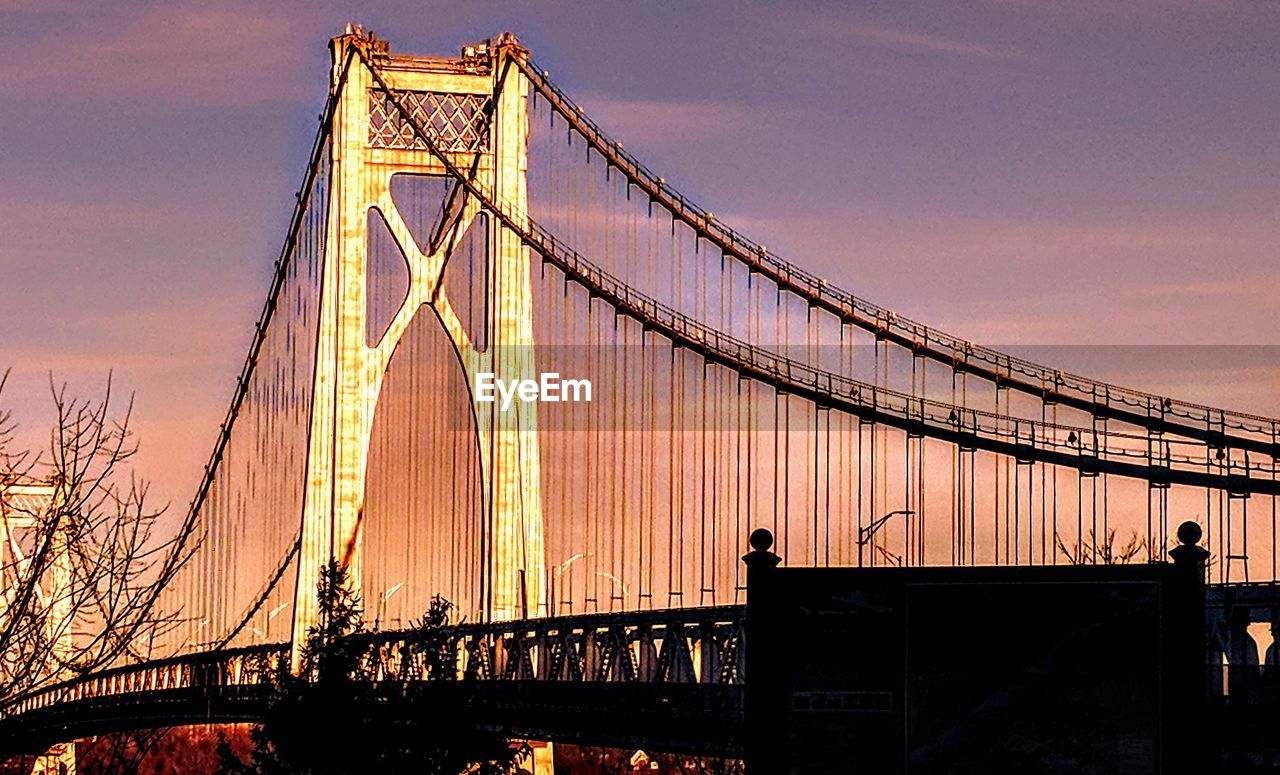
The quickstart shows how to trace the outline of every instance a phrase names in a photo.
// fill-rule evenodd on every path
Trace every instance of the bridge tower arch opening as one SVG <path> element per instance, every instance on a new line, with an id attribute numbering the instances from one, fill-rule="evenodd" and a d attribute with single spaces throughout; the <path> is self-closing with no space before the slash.
<path id="1" fill-rule="evenodd" d="M 322 567 L 333 558 L 346 566 L 355 584 L 361 577 L 365 484 L 374 416 L 390 357 L 416 315 L 430 310 L 447 333 L 470 386 L 476 373 L 492 373 L 505 380 L 535 378 L 529 248 L 496 219 L 480 218 L 480 206 L 461 186 L 451 185 L 440 204 L 442 216 L 430 235 L 415 234 L 391 194 L 391 177 L 401 174 L 447 177 L 447 165 L 421 139 L 425 131 L 437 150 L 515 212 L 527 213 L 528 84 L 513 60 L 529 54 L 511 34 L 463 50 L 460 58 L 393 56 L 385 43 L 357 28 L 350 28 L 331 42 L 332 133 L 326 258 L 323 273 L 292 636 L 291 665 L 298 670 L 302 643 L 319 616 L 316 586 Z M 484 560 L 481 583 L 482 610 L 487 619 L 500 620 L 545 613 L 543 524 L 536 406 L 527 404 L 503 413 L 495 404 L 475 411 L 476 453 L 481 464 Z M 452 249 L 470 228 L 487 228 L 484 343 L 473 342 L 444 289 L 443 274 Z M 402 251 L 409 271 L 408 291 L 382 332 L 370 336 L 368 238 L 372 211 L 376 211 Z"/>

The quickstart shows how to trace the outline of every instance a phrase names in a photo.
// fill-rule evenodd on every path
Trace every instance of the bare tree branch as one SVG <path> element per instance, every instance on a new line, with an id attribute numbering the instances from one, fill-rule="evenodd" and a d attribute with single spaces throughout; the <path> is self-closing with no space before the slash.
<path id="1" fill-rule="evenodd" d="M 1095 533 L 1091 529 L 1074 547 L 1068 547 L 1060 535 L 1055 532 L 1054 541 L 1056 550 L 1069 564 L 1076 565 L 1099 564 L 1105 565 L 1128 564 L 1133 562 L 1147 551 L 1148 545 L 1146 539 L 1139 535 L 1136 531 L 1132 531 L 1123 544 L 1118 543 L 1117 532 L 1113 527 L 1099 540 L 1095 537 Z"/>
<path id="2" fill-rule="evenodd" d="M 116 401 L 110 375 L 98 400 L 85 400 L 72 396 L 50 376 L 50 394 L 56 415 L 46 451 L 14 450 L 15 425 L 11 413 L 0 408 L 0 514 L 13 514 L 14 504 L 5 502 L 6 492 L 19 484 L 45 484 L 53 494 L 47 507 L 23 515 L 21 535 L 11 529 L 9 518 L 4 519 L 0 563 L 5 592 L 0 601 L 0 701 L 47 684 L 125 661 L 150 658 L 150 645 L 177 622 L 178 612 L 161 612 L 156 603 L 160 592 L 194 551 L 187 522 L 175 535 L 162 535 L 156 526 L 168 507 L 151 505 L 148 483 L 136 477 L 130 467 L 138 448 L 131 426 L 134 400 Z M 7 372 L 0 379 L 2 391 Z"/>

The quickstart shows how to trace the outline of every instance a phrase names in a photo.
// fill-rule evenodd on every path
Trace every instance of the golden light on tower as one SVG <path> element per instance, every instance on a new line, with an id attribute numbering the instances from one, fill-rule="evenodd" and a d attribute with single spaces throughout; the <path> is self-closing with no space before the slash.
<path id="1" fill-rule="evenodd" d="M 415 317 L 426 309 L 434 313 L 453 346 L 469 387 L 478 373 L 491 373 L 506 381 L 535 377 L 529 247 L 495 219 L 488 220 L 486 299 L 491 338 L 482 348 L 473 343 L 441 284 L 450 247 L 471 227 L 480 228 L 477 203 L 465 194 L 437 248 L 424 252 L 391 194 L 391 179 L 398 174 L 446 176 L 446 162 L 428 149 L 400 109 L 410 104 L 415 115 L 434 116 L 444 101 L 465 111 L 470 124 L 459 131 L 456 123 L 435 131 L 455 133 L 438 139 L 450 165 L 469 170 L 494 199 L 527 219 L 527 86 L 520 68 L 504 66 L 513 58 L 529 56 L 512 35 L 465 49 L 459 58 L 392 56 L 384 42 L 351 27 L 331 43 L 333 109 L 326 255 L 321 280 L 322 294 L 293 631 L 292 665 L 297 669 L 305 634 L 318 618 L 315 585 L 324 564 L 333 558 L 345 564 L 357 586 L 361 578 L 362 520 L 371 432 L 382 386 L 393 352 Z M 474 411 L 481 474 L 486 554 L 482 607 L 487 618 L 499 620 L 545 613 L 543 524 L 536 407 L 525 404 L 506 412 L 493 405 Z M 370 341 L 368 241 L 370 213 L 380 216 L 404 257 L 409 276 L 408 291 L 380 338 Z"/>
<path id="2" fill-rule="evenodd" d="M 54 667 L 67 664 L 72 651 L 71 602 L 72 569 L 66 520 L 52 521 L 63 494 L 56 484 L 11 479 L 0 474 L 0 569 L 3 573 L 3 591 L 0 595 L 0 623 L 13 615 L 18 604 L 15 597 L 32 570 L 33 555 L 40 549 L 34 544 L 49 538 L 49 563 L 33 587 L 36 609 L 46 612 L 44 640 L 51 649 L 45 664 Z M 34 760 L 32 774 L 53 773 L 72 775 L 76 772 L 75 743 L 58 743 Z M 63 677 L 60 672 L 37 676 L 41 680 L 57 680 Z"/>

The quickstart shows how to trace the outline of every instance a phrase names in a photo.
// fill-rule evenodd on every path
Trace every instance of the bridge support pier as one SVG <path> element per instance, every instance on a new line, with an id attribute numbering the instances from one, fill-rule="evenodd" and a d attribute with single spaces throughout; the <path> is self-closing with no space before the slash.
<path id="1" fill-rule="evenodd" d="M 554 775 L 554 754 L 553 743 L 547 742 L 531 741 L 529 744 L 532 750 L 529 766 L 531 775 Z"/>
<path id="2" fill-rule="evenodd" d="M 37 756 L 33 765 L 32 775 L 73 775 L 77 772 L 75 742 L 56 744 L 48 749 L 44 754 Z"/>
<path id="3" fill-rule="evenodd" d="M 32 560 L 21 549 L 20 534 L 41 531 L 52 516 L 60 519 L 51 537 L 51 559 L 39 582 L 44 598 L 48 603 L 45 631 L 49 651 L 47 655 L 31 655 L 48 661 L 43 664 L 56 666 L 68 664 L 71 660 L 73 629 L 71 601 L 71 588 L 73 573 L 68 520 L 59 512 L 65 508 L 68 496 L 63 485 L 56 481 L 52 483 L 0 484 L 0 564 L 20 578 L 27 573 Z M 57 773 L 68 775 L 76 773 L 75 742 L 55 744 L 34 760 L 32 774 Z M 6 590 L 3 608 L 12 605 L 12 594 Z M 26 501 L 25 507 L 12 508 L 9 500 Z M 53 678 L 63 676 L 60 670 Z"/>

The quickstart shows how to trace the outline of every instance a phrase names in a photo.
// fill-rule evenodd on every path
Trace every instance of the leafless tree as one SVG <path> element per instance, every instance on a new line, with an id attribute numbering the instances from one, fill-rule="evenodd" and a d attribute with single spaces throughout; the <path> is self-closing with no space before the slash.
<path id="1" fill-rule="evenodd" d="M 162 614 L 156 603 L 160 592 L 194 550 L 185 527 L 176 534 L 162 535 L 157 525 L 166 508 L 151 506 L 147 484 L 129 470 L 138 445 L 131 427 L 133 402 L 116 400 L 109 376 L 100 399 L 89 400 L 73 397 L 50 377 L 50 391 L 55 418 L 46 449 L 14 449 L 15 427 L 11 412 L 0 410 L 0 512 L 11 516 L 0 523 L 0 568 L 5 588 L 0 600 L 0 700 L 127 660 L 148 658 L 150 646 L 174 621 L 172 613 Z M 24 483 L 47 483 L 54 493 L 44 508 L 14 503 L 5 493 Z M 10 529 L 21 521 L 22 531 Z M 5 380 L 0 377 L 0 400 Z"/>
<path id="2" fill-rule="evenodd" d="M 1101 540 L 1096 539 L 1095 532 L 1091 530 L 1073 547 L 1068 547 L 1060 535 L 1054 533 L 1055 546 L 1059 554 L 1070 564 L 1100 564 L 1104 565 L 1127 564 L 1134 562 L 1148 550 L 1147 540 L 1133 530 L 1123 543 L 1119 542 L 1116 529 L 1107 530 Z"/>

